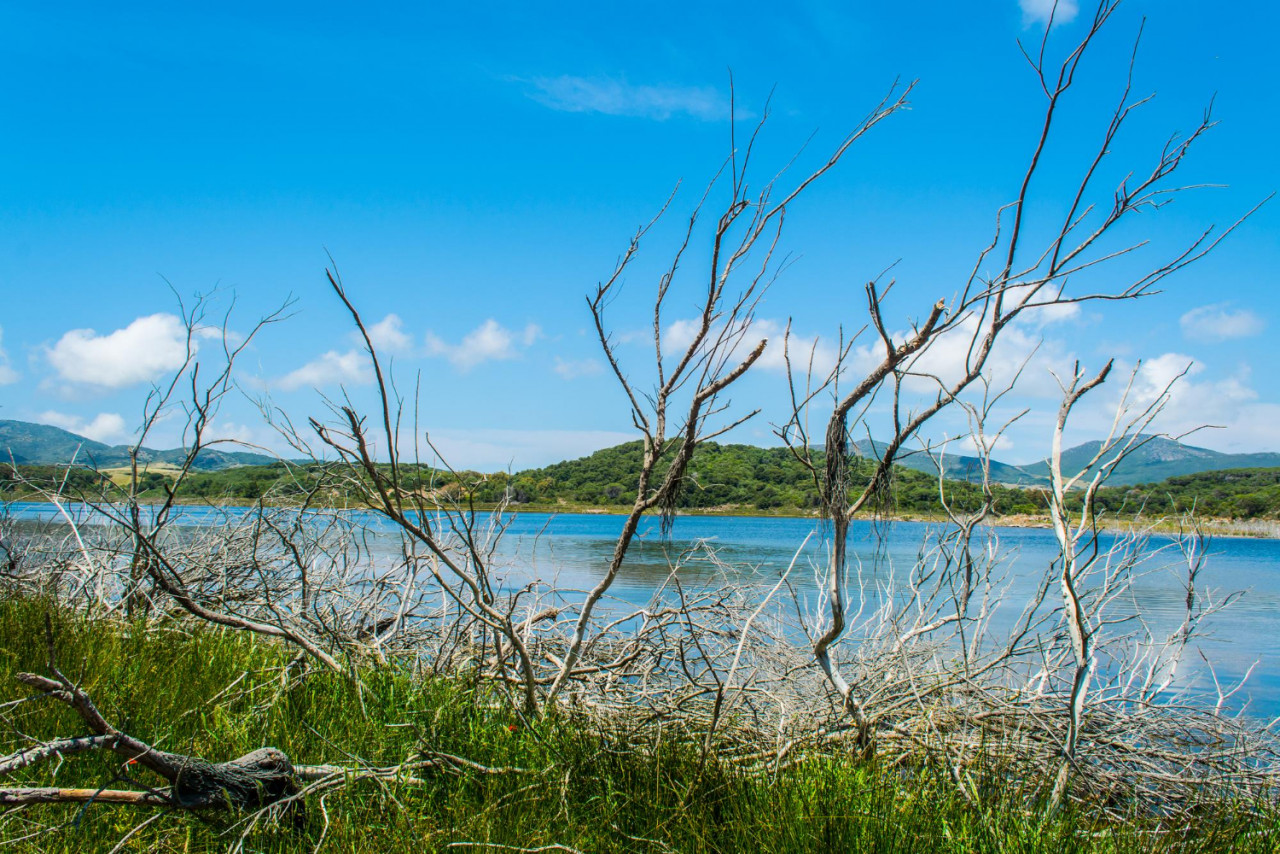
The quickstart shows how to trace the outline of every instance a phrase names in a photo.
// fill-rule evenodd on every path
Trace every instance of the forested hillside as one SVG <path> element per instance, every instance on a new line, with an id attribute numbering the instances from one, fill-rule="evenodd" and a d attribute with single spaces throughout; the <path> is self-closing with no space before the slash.
<path id="1" fill-rule="evenodd" d="M 745 509 L 793 513 L 817 509 L 818 497 L 812 474 L 788 449 L 706 443 L 694 455 L 679 506 L 686 509 Z M 509 475 L 490 475 L 480 492 L 486 500 L 498 500 L 506 490 L 515 502 L 570 502 L 574 504 L 628 507 L 635 492 L 642 446 L 637 441 L 605 449 L 584 458 Z M 906 512 L 938 512 L 938 477 L 899 466 L 896 470 L 889 499 L 893 508 Z M 1043 506 L 1032 493 L 996 486 L 997 500 L 1002 513 L 1035 513 Z M 975 486 L 955 481 L 949 486 L 960 503 L 972 503 L 979 493 Z M 823 464 L 820 453 L 815 462 Z M 865 474 L 870 475 L 870 461 Z"/>
<path id="2" fill-rule="evenodd" d="M 1099 502 L 1101 507 L 1114 512 L 1136 512 L 1140 509 L 1147 515 L 1158 515 L 1195 511 L 1197 515 L 1221 518 L 1280 518 L 1280 468 L 1251 468 L 1208 472 L 1172 477 L 1160 482 L 1129 487 L 1109 487 L 1100 491 Z"/>
<path id="3" fill-rule="evenodd" d="M 435 501 L 463 495 L 467 486 L 478 505 L 492 505 L 504 500 L 521 507 L 622 509 L 630 505 L 636 489 L 640 443 L 629 443 L 597 452 L 585 458 L 516 473 L 445 472 L 426 468 L 417 470 L 418 489 Z M 810 474 L 787 450 L 709 443 L 695 453 L 679 508 L 691 511 L 752 512 L 796 514 L 817 511 L 817 493 Z M 184 481 L 178 497 L 188 500 L 255 501 L 264 497 L 285 502 L 295 501 L 324 482 L 317 494 L 321 501 L 340 504 L 350 499 L 326 480 L 322 465 L 298 466 L 278 463 L 268 466 L 242 466 L 218 472 L 194 472 Z M 940 512 L 937 477 L 898 467 L 882 510 L 928 514 Z M 54 489 L 65 477 L 65 468 L 50 466 L 21 466 L 0 470 L 0 494 L 12 497 L 37 497 L 41 489 Z M 1045 505 L 1039 492 L 995 486 L 998 513 L 1039 513 Z M 64 491 L 73 494 L 95 494 L 107 480 L 87 469 L 74 469 Z M 142 476 L 143 499 L 162 499 L 170 479 L 163 471 L 149 471 Z M 956 507 L 974 506 L 980 495 L 977 486 L 963 482 L 948 482 L 948 491 Z"/>
<path id="4" fill-rule="evenodd" d="M 434 501 L 462 496 L 468 486 L 477 505 L 490 506 L 505 500 L 513 505 L 543 508 L 623 510 L 633 501 L 642 449 L 639 441 L 604 449 L 583 458 L 514 473 L 447 472 L 424 467 L 414 471 L 417 489 Z M 698 449 L 689 468 L 688 483 L 679 500 L 679 509 L 694 511 L 800 514 L 817 511 L 818 499 L 812 475 L 787 449 L 708 443 Z M 1098 506 L 1113 514 L 1158 516 L 1195 510 L 1199 515 L 1222 518 L 1280 518 L 1280 467 L 1211 471 L 1174 477 L 1157 483 L 1102 488 Z M 322 502 L 342 503 L 351 499 L 328 481 L 322 464 L 296 465 L 280 462 L 264 466 L 241 466 L 220 471 L 191 473 L 178 494 L 187 501 L 255 501 L 264 497 L 283 502 L 296 501 L 313 489 Z M 12 497 L 37 497 L 40 488 L 52 488 L 64 481 L 70 494 L 98 491 L 107 479 L 88 469 L 51 466 L 0 467 L 0 494 Z M 898 465 L 881 509 L 902 514 L 931 515 L 942 512 L 937 476 Z M 1000 515 L 1038 515 L 1046 512 L 1045 493 L 1037 487 L 1022 488 L 994 484 L 995 512 Z M 954 508 L 974 507 L 980 496 L 978 486 L 963 480 L 947 480 L 946 491 Z M 163 498 L 170 476 L 163 470 L 144 472 L 141 484 L 144 499 Z M 117 471 L 114 482 L 124 482 Z"/>

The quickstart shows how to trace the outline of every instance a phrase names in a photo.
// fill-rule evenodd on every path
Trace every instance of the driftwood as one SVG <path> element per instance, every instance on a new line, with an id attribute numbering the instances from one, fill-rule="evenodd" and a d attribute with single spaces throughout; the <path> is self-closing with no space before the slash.
<path id="1" fill-rule="evenodd" d="M 276 802 L 298 790 L 298 775 L 288 756 L 274 747 L 264 747 L 227 762 L 215 763 L 199 758 L 160 750 L 116 728 L 105 719 L 87 694 L 53 667 L 54 678 L 19 672 L 16 679 L 75 709 L 94 735 L 46 742 L 0 759 L 0 776 L 57 756 L 99 749 L 108 749 L 124 757 L 129 765 L 139 764 L 166 779 L 168 787 L 143 791 L 48 788 L 0 788 L 0 804 L 104 802 L 189 809 L 231 808 L 259 808 Z"/>
<path id="2" fill-rule="evenodd" d="M 497 775 L 543 773 L 537 769 L 484 765 L 462 757 L 422 747 L 414 758 L 393 766 L 295 765 L 283 751 L 273 747 L 262 747 L 230 761 L 216 763 L 197 757 L 160 750 L 116 728 L 105 719 L 86 692 L 50 665 L 54 678 L 19 672 L 16 679 L 73 708 L 94 734 L 48 740 L 0 758 L 0 778 L 39 763 L 72 754 L 107 749 L 125 758 L 127 766 L 139 765 L 152 771 L 169 783 L 164 787 L 139 790 L 44 787 L 0 787 L 0 806 L 54 803 L 102 803 L 187 810 L 262 810 L 273 807 L 291 807 L 309 792 L 359 780 L 397 781 L 416 785 L 426 782 L 414 774 L 429 769 L 448 774 Z"/>

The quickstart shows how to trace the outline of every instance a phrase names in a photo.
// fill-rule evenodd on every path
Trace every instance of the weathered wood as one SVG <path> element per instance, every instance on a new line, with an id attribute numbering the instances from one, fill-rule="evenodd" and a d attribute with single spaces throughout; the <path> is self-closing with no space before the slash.
<path id="1" fill-rule="evenodd" d="M 257 808 L 271 804 L 297 791 L 298 782 L 292 762 L 284 752 L 272 747 L 261 748 L 229 762 L 213 763 L 201 758 L 159 750 L 111 725 L 84 691 L 53 668 L 55 679 L 28 673 L 17 674 L 18 681 L 42 691 L 76 710 L 94 736 L 55 740 L 0 759 L 0 775 L 64 753 L 107 748 L 151 770 L 169 782 L 171 788 L 163 792 L 135 793 L 120 791 L 108 798 L 77 794 L 96 790 L 41 788 L 17 788 L 0 790 L 0 803 L 32 803 L 93 801 L 200 809 L 214 807 Z"/>
<path id="2" fill-rule="evenodd" d="M 289 803 L 305 784 L 311 785 L 336 779 L 377 779 L 419 784 L 426 782 L 411 772 L 433 768 L 454 773 L 465 771 L 484 774 L 537 773 L 523 768 L 490 767 L 448 754 L 425 750 L 419 758 L 394 766 L 353 768 L 333 765 L 295 765 L 282 750 L 266 746 L 227 762 L 216 763 L 197 757 L 162 751 L 114 727 L 99 711 L 87 694 L 51 665 L 52 678 L 21 672 L 16 679 L 73 708 L 95 734 L 47 741 L 0 758 L 0 776 L 61 755 L 99 749 L 110 750 L 166 779 L 168 786 L 141 791 L 39 787 L 0 788 L 0 806 L 48 803 L 106 803 L 194 810 L 217 809 L 259 809 L 285 801 L 292 810 L 300 805 Z"/>
<path id="3" fill-rule="evenodd" d="M 34 787 L 30 788 L 0 788 L 0 805 L 9 806 L 44 803 L 84 803 L 89 802 L 162 807 L 173 806 L 172 800 L 163 793 L 120 790 L 82 789 L 47 787 Z"/>
<path id="4" fill-rule="evenodd" d="M 59 739 L 39 744 L 29 748 L 25 748 L 0 759 L 0 776 L 5 776 L 20 769 L 56 756 L 60 756 L 108 747 L 112 737 L 104 735 Z"/>
<path id="5" fill-rule="evenodd" d="M 220 800 L 238 808 L 259 807 L 271 804 L 295 792 L 297 788 L 297 780 L 292 763 L 286 754 L 272 746 L 256 750 L 229 762 L 215 764 L 195 757 L 185 757 L 178 774 L 172 782 L 175 800 L 182 806 Z"/>
<path id="6" fill-rule="evenodd" d="M 84 691 L 55 669 L 51 667 L 56 679 L 25 672 L 17 674 L 15 678 L 24 684 L 42 691 L 69 706 L 79 715 L 94 735 L 104 736 L 103 746 L 132 761 L 144 766 L 173 783 L 188 757 L 159 750 L 140 740 L 118 730 L 107 721 Z"/>
<path id="7" fill-rule="evenodd" d="M 211 763 L 195 757 L 181 757 L 183 762 L 171 788 L 148 791 L 30 787 L 0 788 L 0 804 L 9 806 L 42 803 L 107 803 L 187 809 L 258 808 L 272 804 L 296 792 L 298 784 L 292 763 L 284 753 L 274 748 L 263 748 L 226 763 Z"/>

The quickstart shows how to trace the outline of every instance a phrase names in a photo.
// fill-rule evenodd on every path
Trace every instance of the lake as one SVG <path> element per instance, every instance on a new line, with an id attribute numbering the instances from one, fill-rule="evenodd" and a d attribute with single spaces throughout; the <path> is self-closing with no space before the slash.
<path id="1" fill-rule="evenodd" d="M 825 549 L 823 527 L 812 518 L 679 516 L 668 539 L 661 537 L 657 518 L 647 518 L 612 593 L 623 602 L 641 604 L 666 580 L 675 557 L 703 542 L 717 551 L 720 568 L 705 560 L 690 561 L 679 570 L 683 583 L 694 586 L 720 576 L 728 565 L 731 584 L 762 593 L 774 585 L 808 535 L 810 542 L 790 578 L 801 597 L 812 596 L 816 588 L 811 561 L 819 561 Z M 1197 646 L 1214 664 L 1220 680 L 1236 680 L 1253 665 L 1253 674 L 1232 705 L 1266 718 L 1280 716 L 1280 539 L 1222 538 L 1211 539 L 1208 559 L 1199 579 L 1200 591 L 1217 599 L 1239 590 L 1245 595 L 1203 625 Z M 617 515 L 532 513 L 515 516 L 498 553 L 507 587 L 538 580 L 566 588 L 590 588 L 603 574 L 624 519 Z M 1167 633 L 1179 625 L 1185 610 L 1185 563 L 1170 537 L 1153 535 L 1146 542 L 1147 557 L 1138 567 L 1142 573 L 1119 611 L 1137 609 L 1156 630 Z M 869 589 L 902 579 L 938 526 L 918 522 L 855 523 L 850 534 L 849 553 L 861 563 L 864 582 Z M 1008 579 L 994 625 L 1012 620 L 1056 555 L 1056 543 L 1049 529 L 996 527 L 974 538 L 979 543 L 990 533 Z M 398 553 L 398 540 L 391 525 L 371 513 L 353 512 L 354 517 L 372 532 L 373 553 L 390 559 Z M 215 523 L 238 508 L 183 507 L 181 524 L 198 525 Z M 58 512 L 43 502 L 10 504 L 10 516 L 20 520 L 55 520 Z M 1183 666 L 1203 680 L 1207 675 L 1196 656 L 1188 656 Z M 1114 535 L 1103 534 L 1103 548 L 1114 542 Z"/>

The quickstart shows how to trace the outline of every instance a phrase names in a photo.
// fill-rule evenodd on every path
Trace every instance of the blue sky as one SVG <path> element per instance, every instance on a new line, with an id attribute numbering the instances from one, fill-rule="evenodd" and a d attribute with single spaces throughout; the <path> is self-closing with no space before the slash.
<path id="1" fill-rule="evenodd" d="M 775 336 L 786 323 L 820 348 L 863 322 L 862 283 L 896 262 L 890 324 L 898 329 L 956 290 L 990 233 L 997 207 L 1013 198 L 1037 130 L 1042 101 L 1016 42 L 1036 43 L 1045 25 L 1043 0 L 995 0 L 983 3 L 845 3 L 465 4 L 449 10 L 388 3 L 374 12 L 347 4 L 0 4 L 0 393 L 0 417 L 55 423 L 108 442 L 128 441 L 149 388 L 175 364 L 175 297 L 209 293 L 239 333 L 292 295 L 292 318 L 265 331 L 246 352 L 238 373 L 243 389 L 220 412 L 218 434 L 281 448 L 250 399 L 264 397 L 297 419 L 320 413 L 341 384 L 362 406 L 370 402 L 366 370 L 323 274 L 331 252 L 364 316 L 377 326 L 404 385 L 421 373 L 421 423 L 457 465 L 490 468 L 537 466 L 631 438 L 625 401 L 602 365 L 583 296 L 610 271 L 632 234 L 684 180 L 668 219 L 652 232 L 612 314 L 625 356 L 643 376 L 645 307 L 684 216 L 729 149 L 729 69 L 741 120 L 749 127 L 774 95 L 756 161 L 762 181 L 800 152 L 795 169 L 812 168 L 896 80 L 919 79 L 910 108 L 879 127 L 791 211 L 781 249 L 792 261 L 760 306 L 761 332 Z M 1036 194 L 1037 209 L 1052 214 L 1105 122 L 1141 20 L 1147 17 L 1133 88 L 1155 94 L 1114 149 L 1115 170 L 1146 168 L 1169 132 L 1193 130 L 1210 98 L 1220 124 L 1195 148 L 1179 176 L 1184 184 L 1215 184 L 1134 219 L 1124 237 L 1149 240 L 1152 261 L 1212 224 L 1223 228 L 1279 186 L 1280 97 L 1270 53 L 1280 14 L 1275 5 L 1131 0 L 1094 46 Z M 1040 346 L 1007 410 L 1030 407 L 996 455 L 1020 463 L 1045 456 L 1056 399 L 1048 368 L 1116 359 L 1126 370 L 1142 359 L 1140 391 L 1192 364 L 1159 425 L 1174 433 L 1212 423 L 1193 443 L 1228 451 L 1280 450 L 1280 375 L 1270 342 L 1279 324 L 1280 204 L 1269 204 L 1206 259 L 1165 282 L 1163 294 L 1135 303 L 1095 305 L 1019 329 L 1001 359 L 1006 366 Z M 781 373 L 766 363 L 735 388 L 734 406 L 764 410 L 730 438 L 769 445 L 787 397 Z M 1061 3 L 1056 44 L 1077 38 L 1093 6 Z M 1077 438 L 1091 438 L 1104 422 L 1110 391 L 1081 416 Z M 675 324 L 693 308 L 695 276 L 668 315 Z M 179 419 L 169 420 L 151 444 L 177 444 Z M 963 433 L 961 418 L 939 419 L 933 436 Z"/>

